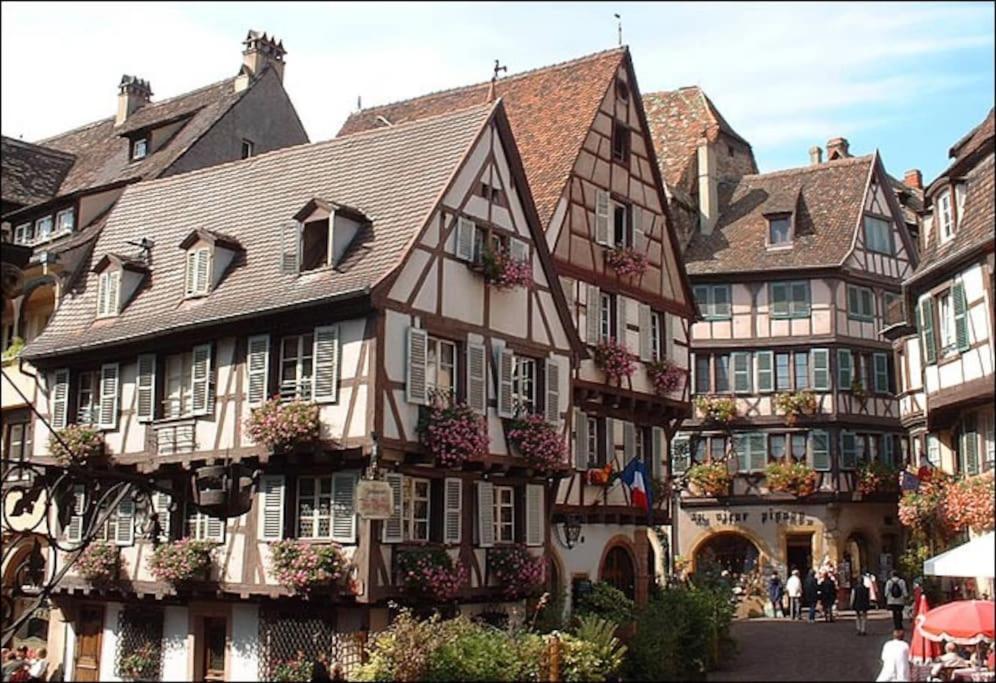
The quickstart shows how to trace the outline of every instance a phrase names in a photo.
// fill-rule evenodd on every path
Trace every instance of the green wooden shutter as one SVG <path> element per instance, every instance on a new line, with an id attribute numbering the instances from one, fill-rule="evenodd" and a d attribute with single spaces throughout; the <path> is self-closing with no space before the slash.
<path id="1" fill-rule="evenodd" d="M 853 432 L 841 432 L 840 442 L 841 444 L 841 469 L 855 469 L 857 462 L 857 458 L 856 451 L 857 447 L 856 436 Z"/>
<path id="2" fill-rule="evenodd" d="M 848 309 L 848 318 L 856 318 L 860 316 L 858 291 L 856 287 L 848 285 L 847 289 Z"/>
<path id="3" fill-rule="evenodd" d="M 968 312 L 967 302 L 963 283 L 959 281 L 954 283 L 952 290 L 952 294 L 955 317 L 955 322 L 956 344 L 959 351 L 967 351 L 970 345 L 967 310 Z"/>
<path id="4" fill-rule="evenodd" d="M 879 393 L 887 393 L 889 389 L 888 355 L 884 353 L 873 353 L 874 373 L 875 392 Z"/>
<path id="5" fill-rule="evenodd" d="M 921 300 L 918 310 L 918 326 L 920 330 L 921 345 L 924 359 L 927 364 L 931 364 L 936 362 L 936 347 L 934 327 L 933 301 L 929 296 Z"/>
<path id="6" fill-rule="evenodd" d="M 753 471 L 763 471 L 767 463 L 767 439 L 765 434 L 761 432 L 751 433 L 749 438 L 750 450 L 750 469 Z"/>
<path id="7" fill-rule="evenodd" d="M 732 359 L 734 379 L 734 393 L 750 393 L 751 389 L 751 354 L 748 352 L 733 352 Z"/>
<path id="8" fill-rule="evenodd" d="M 849 390 L 853 380 L 853 361 L 850 349 L 838 349 L 838 390 Z"/>
<path id="9" fill-rule="evenodd" d="M 974 475 L 979 473 L 978 442 L 976 428 L 976 420 L 974 415 L 966 415 L 963 420 L 961 440 L 961 457 L 964 472 L 969 475 Z"/>
<path id="10" fill-rule="evenodd" d="M 890 434 L 884 434 L 882 438 L 882 453 L 879 460 L 890 466 L 894 466 L 895 462 L 895 446 L 894 435 Z"/>
<path id="11" fill-rule="evenodd" d="M 771 313 L 773 317 L 780 318 L 787 317 L 789 313 L 788 288 L 785 283 L 771 283 L 770 287 L 771 309 Z"/>
<path id="12" fill-rule="evenodd" d="M 822 430 L 815 430 L 810 433 L 810 452 L 813 469 L 819 471 L 829 471 L 831 467 L 829 447 L 829 436 L 827 432 Z"/>
<path id="13" fill-rule="evenodd" d="M 756 353 L 757 365 L 757 387 L 759 392 L 768 392 L 773 391 L 773 351 L 760 351 Z"/>
<path id="14" fill-rule="evenodd" d="M 813 390 L 830 390 L 829 349 L 821 348 L 811 350 L 811 360 L 813 383 Z"/>

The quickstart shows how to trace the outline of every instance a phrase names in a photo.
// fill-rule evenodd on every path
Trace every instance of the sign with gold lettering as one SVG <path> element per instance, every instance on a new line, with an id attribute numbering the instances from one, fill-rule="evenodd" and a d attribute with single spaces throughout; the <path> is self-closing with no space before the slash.
<path id="1" fill-rule="evenodd" d="M 389 483 L 385 481 L 360 479 L 356 489 L 356 512 L 362 519 L 375 520 L 382 520 L 390 518 L 393 513 L 393 492 Z"/>

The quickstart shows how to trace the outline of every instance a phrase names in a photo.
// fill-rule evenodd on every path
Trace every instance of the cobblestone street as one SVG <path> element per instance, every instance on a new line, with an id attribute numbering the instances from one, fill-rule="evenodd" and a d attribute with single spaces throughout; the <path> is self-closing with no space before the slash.
<path id="1" fill-rule="evenodd" d="M 891 635 L 891 617 L 886 610 L 869 613 L 868 636 L 860 637 L 856 635 L 853 614 L 847 611 L 831 625 L 820 621 L 814 624 L 778 619 L 754 619 L 738 622 L 733 625 L 733 635 L 737 642 L 739 651 L 723 669 L 709 675 L 709 681 L 874 681 L 880 671 L 881 663 L 879 658 L 882 645 Z"/>

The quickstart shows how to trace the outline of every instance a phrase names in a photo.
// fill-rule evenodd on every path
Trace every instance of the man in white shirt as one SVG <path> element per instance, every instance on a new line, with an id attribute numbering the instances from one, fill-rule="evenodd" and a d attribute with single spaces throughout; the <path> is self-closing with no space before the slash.
<path id="1" fill-rule="evenodd" d="M 786 584 L 786 592 L 789 598 L 790 606 L 790 615 L 792 620 L 802 620 L 801 606 L 802 590 L 802 583 L 798 569 L 793 569 L 789 578 Z"/>
<path id="2" fill-rule="evenodd" d="M 881 658 L 883 665 L 877 681 L 900 681 L 907 682 L 911 680 L 910 664 L 909 660 L 910 652 L 909 646 L 904 639 L 905 635 L 903 629 L 895 629 L 893 633 L 893 639 L 884 644 L 881 653 Z"/>

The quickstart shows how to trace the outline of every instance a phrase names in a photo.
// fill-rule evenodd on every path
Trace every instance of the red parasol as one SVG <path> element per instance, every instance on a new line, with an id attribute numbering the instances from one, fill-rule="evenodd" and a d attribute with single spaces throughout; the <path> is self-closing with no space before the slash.
<path id="1" fill-rule="evenodd" d="M 921 594 L 915 605 L 913 620 L 914 626 L 910 648 L 910 661 L 916 664 L 924 664 L 929 663 L 940 656 L 942 651 L 939 642 L 932 641 L 926 638 L 920 629 L 920 625 L 926 617 L 929 607 L 926 596 Z"/>
<path id="2" fill-rule="evenodd" d="M 994 638 L 994 621 L 996 621 L 996 602 L 981 600 L 964 600 L 950 603 L 936 608 L 927 613 L 925 618 L 920 624 L 920 629 L 924 637 L 935 642 L 946 640 L 962 645 L 973 645 L 983 641 L 992 642 Z"/>

